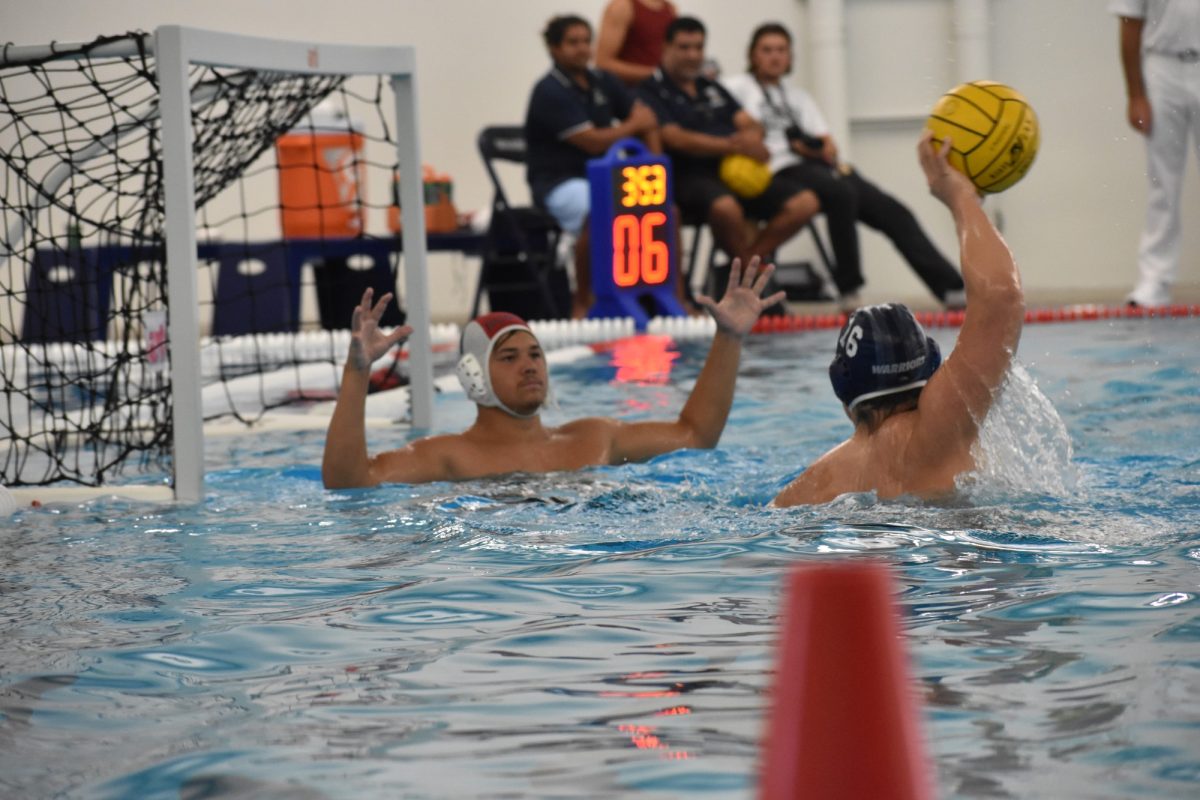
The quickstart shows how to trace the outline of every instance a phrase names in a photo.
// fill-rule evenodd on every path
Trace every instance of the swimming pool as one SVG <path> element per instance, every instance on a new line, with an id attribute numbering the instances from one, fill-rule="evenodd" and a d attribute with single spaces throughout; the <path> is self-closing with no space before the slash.
<path id="1" fill-rule="evenodd" d="M 1184 797 L 1200 789 L 1200 323 L 1190 318 L 1027 326 L 1020 360 L 1041 391 L 1018 379 L 989 429 L 991 464 L 957 503 L 935 506 L 848 496 L 821 508 L 765 509 L 779 487 L 850 430 L 825 378 L 833 332 L 756 336 L 749 339 L 733 416 L 717 451 L 676 453 L 644 464 L 561 475 L 326 493 L 319 483 L 320 431 L 210 440 L 207 502 L 196 508 L 150 507 L 111 500 L 25 511 L 0 522 L 4 653 L 0 663 L 0 789 L 7 796 L 113 797 L 750 797 L 771 671 L 780 579 L 790 564 L 872 556 L 893 566 L 942 797 Z M 677 412 L 700 366 L 704 345 L 646 340 L 553 370 L 563 420 L 586 414 L 659 417 Z M 455 431 L 470 422 L 472 409 L 460 396 L 439 398 L 439 427 Z M 933 331 L 947 350 L 955 332 Z"/>

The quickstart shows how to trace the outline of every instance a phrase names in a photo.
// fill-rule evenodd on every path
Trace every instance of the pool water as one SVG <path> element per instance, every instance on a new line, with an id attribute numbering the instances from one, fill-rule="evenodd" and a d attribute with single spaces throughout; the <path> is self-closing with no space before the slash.
<path id="1" fill-rule="evenodd" d="M 871 557 L 892 567 L 940 797 L 1194 797 L 1200 793 L 1200 328 L 1196 320 L 1141 320 L 1027 327 L 1018 371 L 984 437 L 988 465 L 948 504 L 849 497 L 815 508 L 768 509 L 777 490 L 851 430 L 825 378 L 834 333 L 766 335 L 749 339 L 733 414 L 718 450 L 675 453 L 644 464 L 463 483 L 325 492 L 319 483 L 321 432 L 251 435 L 208 442 L 208 499 L 199 507 L 152 507 L 111 500 L 23 511 L 0 523 L 0 793 L 12 797 L 752 797 L 774 655 L 781 578 L 792 564 Z M 658 419 L 677 413 L 701 365 L 705 346 L 652 339 L 554 369 L 560 421 L 588 414 Z M 461 430 L 473 413 L 461 396 L 438 398 L 438 429 Z M 402 433 L 370 432 L 373 450 L 403 441 Z M 946 351 L 955 332 L 935 331 Z"/>

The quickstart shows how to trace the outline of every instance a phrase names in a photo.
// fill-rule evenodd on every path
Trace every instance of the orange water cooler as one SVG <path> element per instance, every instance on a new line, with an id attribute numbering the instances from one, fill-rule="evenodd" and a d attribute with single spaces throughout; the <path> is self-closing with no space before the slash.
<path id="1" fill-rule="evenodd" d="M 282 234 L 285 239 L 354 237 L 364 233 L 365 209 L 362 198 L 365 191 L 365 162 L 362 157 L 364 138 L 345 118 L 323 117 L 313 112 L 312 125 L 295 129 L 276 140 L 276 151 L 279 170 L 279 192 Z"/>

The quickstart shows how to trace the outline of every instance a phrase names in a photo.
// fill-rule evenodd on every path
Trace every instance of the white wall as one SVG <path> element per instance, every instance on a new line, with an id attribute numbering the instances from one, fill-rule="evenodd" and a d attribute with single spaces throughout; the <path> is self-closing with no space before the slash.
<path id="1" fill-rule="evenodd" d="M 1030 296 L 1117 299 L 1131 287 L 1136 273 L 1136 251 L 1145 202 L 1144 149 L 1141 138 L 1126 126 L 1124 88 L 1117 48 L 1117 20 L 1097 0 L 989 0 L 991 69 L 984 77 L 1008 83 L 1026 95 L 1040 117 L 1042 141 L 1037 161 L 1022 183 L 987 202 L 1021 265 Z M 954 59 L 953 3 L 948 0 L 846 0 L 851 145 L 855 162 L 878 183 L 906 200 L 946 250 L 953 253 L 953 230 L 945 214 L 927 194 L 912 155 L 912 144 L 921 129 L 920 119 L 941 91 L 959 80 Z M 865 263 L 871 295 L 922 296 L 923 290 L 880 236 L 863 234 Z M 1196 159 L 1191 158 L 1183 202 L 1184 248 L 1180 279 L 1194 291 L 1200 281 L 1200 193 Z"/>
<path id="2" fill-rule="evenodd" d="M 199 3 L 152 0 L 0 0 L 0 38 L 20 44 L 87 40 L 96 36 L 171 23 L 275 37 L 358 44 L 411 44 L 417 46 L 423 159 L 454 176 L 459 209 L 481 208 L 489 202 L 490 191 L 474 147 L 475 135 L 483 125 L 521 121 L 529 89 L 548 64 L 538 33 L 550 15 L 571 11 L 597 22 L 605 0 L 388 0 L 205 0 Z M 992 71 L 988 77 L 1010 83 L 1028 96 L 1042 120 L 1042 148 L 1030 176 L 988 207 L 1002 211 L 1006 236 L 1022 264 L 1028 289 L 1076 291 L 1079 301 L 1128 289 L 1133 278 L 1137 238 L 1145 199 L 1143 146 L 1124 123 L 1124 98 L 1117 52 L 1117 23 L 1097 0 L 990 0 Z M 927 194 L 912 152 L 922 116 L 955 77 L 951 0 L 845 0 L 850 140 L 842 144 L 865 174 L 909 203 L 945 250 L 953 254 L 953 233 L 945 214 Z M 761 21 L 778 20 L 791 27 L 803 51 L 808 5 L 801 0 L 680 0 L 679 6 L 707 22 L 710 52 L 727 71 L 741 70 L 749 32 Z M 868 298 L 929 299 L 884 239 L 864 231 Z M 451 255 L 431 258 L 434 319 L 465 317 L 477 264 Z M 1182 282 L 1200 285 L 1200 232 L 1191 221 L 1200 218 L 1200 183 L 1192 160 L 1184 205 L 1186 235 Z M 806 83 L 812 72 L 801 51 L 795 79 Z"/>

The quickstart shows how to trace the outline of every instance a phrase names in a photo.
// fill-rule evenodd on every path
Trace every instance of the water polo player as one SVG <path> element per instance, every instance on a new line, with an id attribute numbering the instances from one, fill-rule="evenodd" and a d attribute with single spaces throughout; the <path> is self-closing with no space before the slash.
<path id="1" fill-rule="evenodd" d="M 875 492 L 880 499 L 906 495 L 933 497 L 954 491 L 957 477 L 976 468 L 971 447 L 1014 358 L 1024 320 L 1024 304 L 1018 268 L 1006 244 L 983 211 L 976 190 L 968 178 L 948 164 L 949 142 L 936 150 L 927 131 L 918 145 L 919 160 L 932 193 L 947 206 L 953 216 L 960 244 L 960 257 L 968 304 L 964 322 L 954 350 L 942 365 L 939 348 L 905 306 L 897 304 L 861 308 L 849 316 L 839 335 L 830 374 L 834 389 L 855 427 L 853 436 L 820 457 L 775 498 L 775 506 L 822 503 L 848 492 Z"/>
<path id="2" fill-rule="evenodd" d="M 544 426 L 539 413 L 551 394 L 546 362 L 538 340 L 522 319 L 506 312 L 485 315 L 467 325 L 463 332 L 458 376 L 469 398 L 477 404 L 475 424 L 461 433 L 421 438 L 401 448 L 369 457 L 365 433 L 365 407 L 370 365 L 412 332 L 405 326 L 386 335 L 377 325 L 391 297 L 390 293 L 374 303 L 369 289 L 352 315 L 350 348 L 335 409 L 328 429 L 321 476 L 327 488 L 372 486 L 385 482 L 411 483 L 468 479 L 513 472 L 539 473 L 637 461 L 682 448 L 713 448 L 721 437 L 732 403 L 743 339 L 765 308 L 784 299 L 782 291 L 766 298 L 760 297 L 774 268 L 754 258 L 744 271 L 735 259 L 726 292 L 719 303 L 700 295 L 696 301 L 707 308 L 718 325 L 709 353 L 687 402 L 676 420 L 668 422 L 623 422 L 609 418 L 584 418 L 556 427 Z"/>

